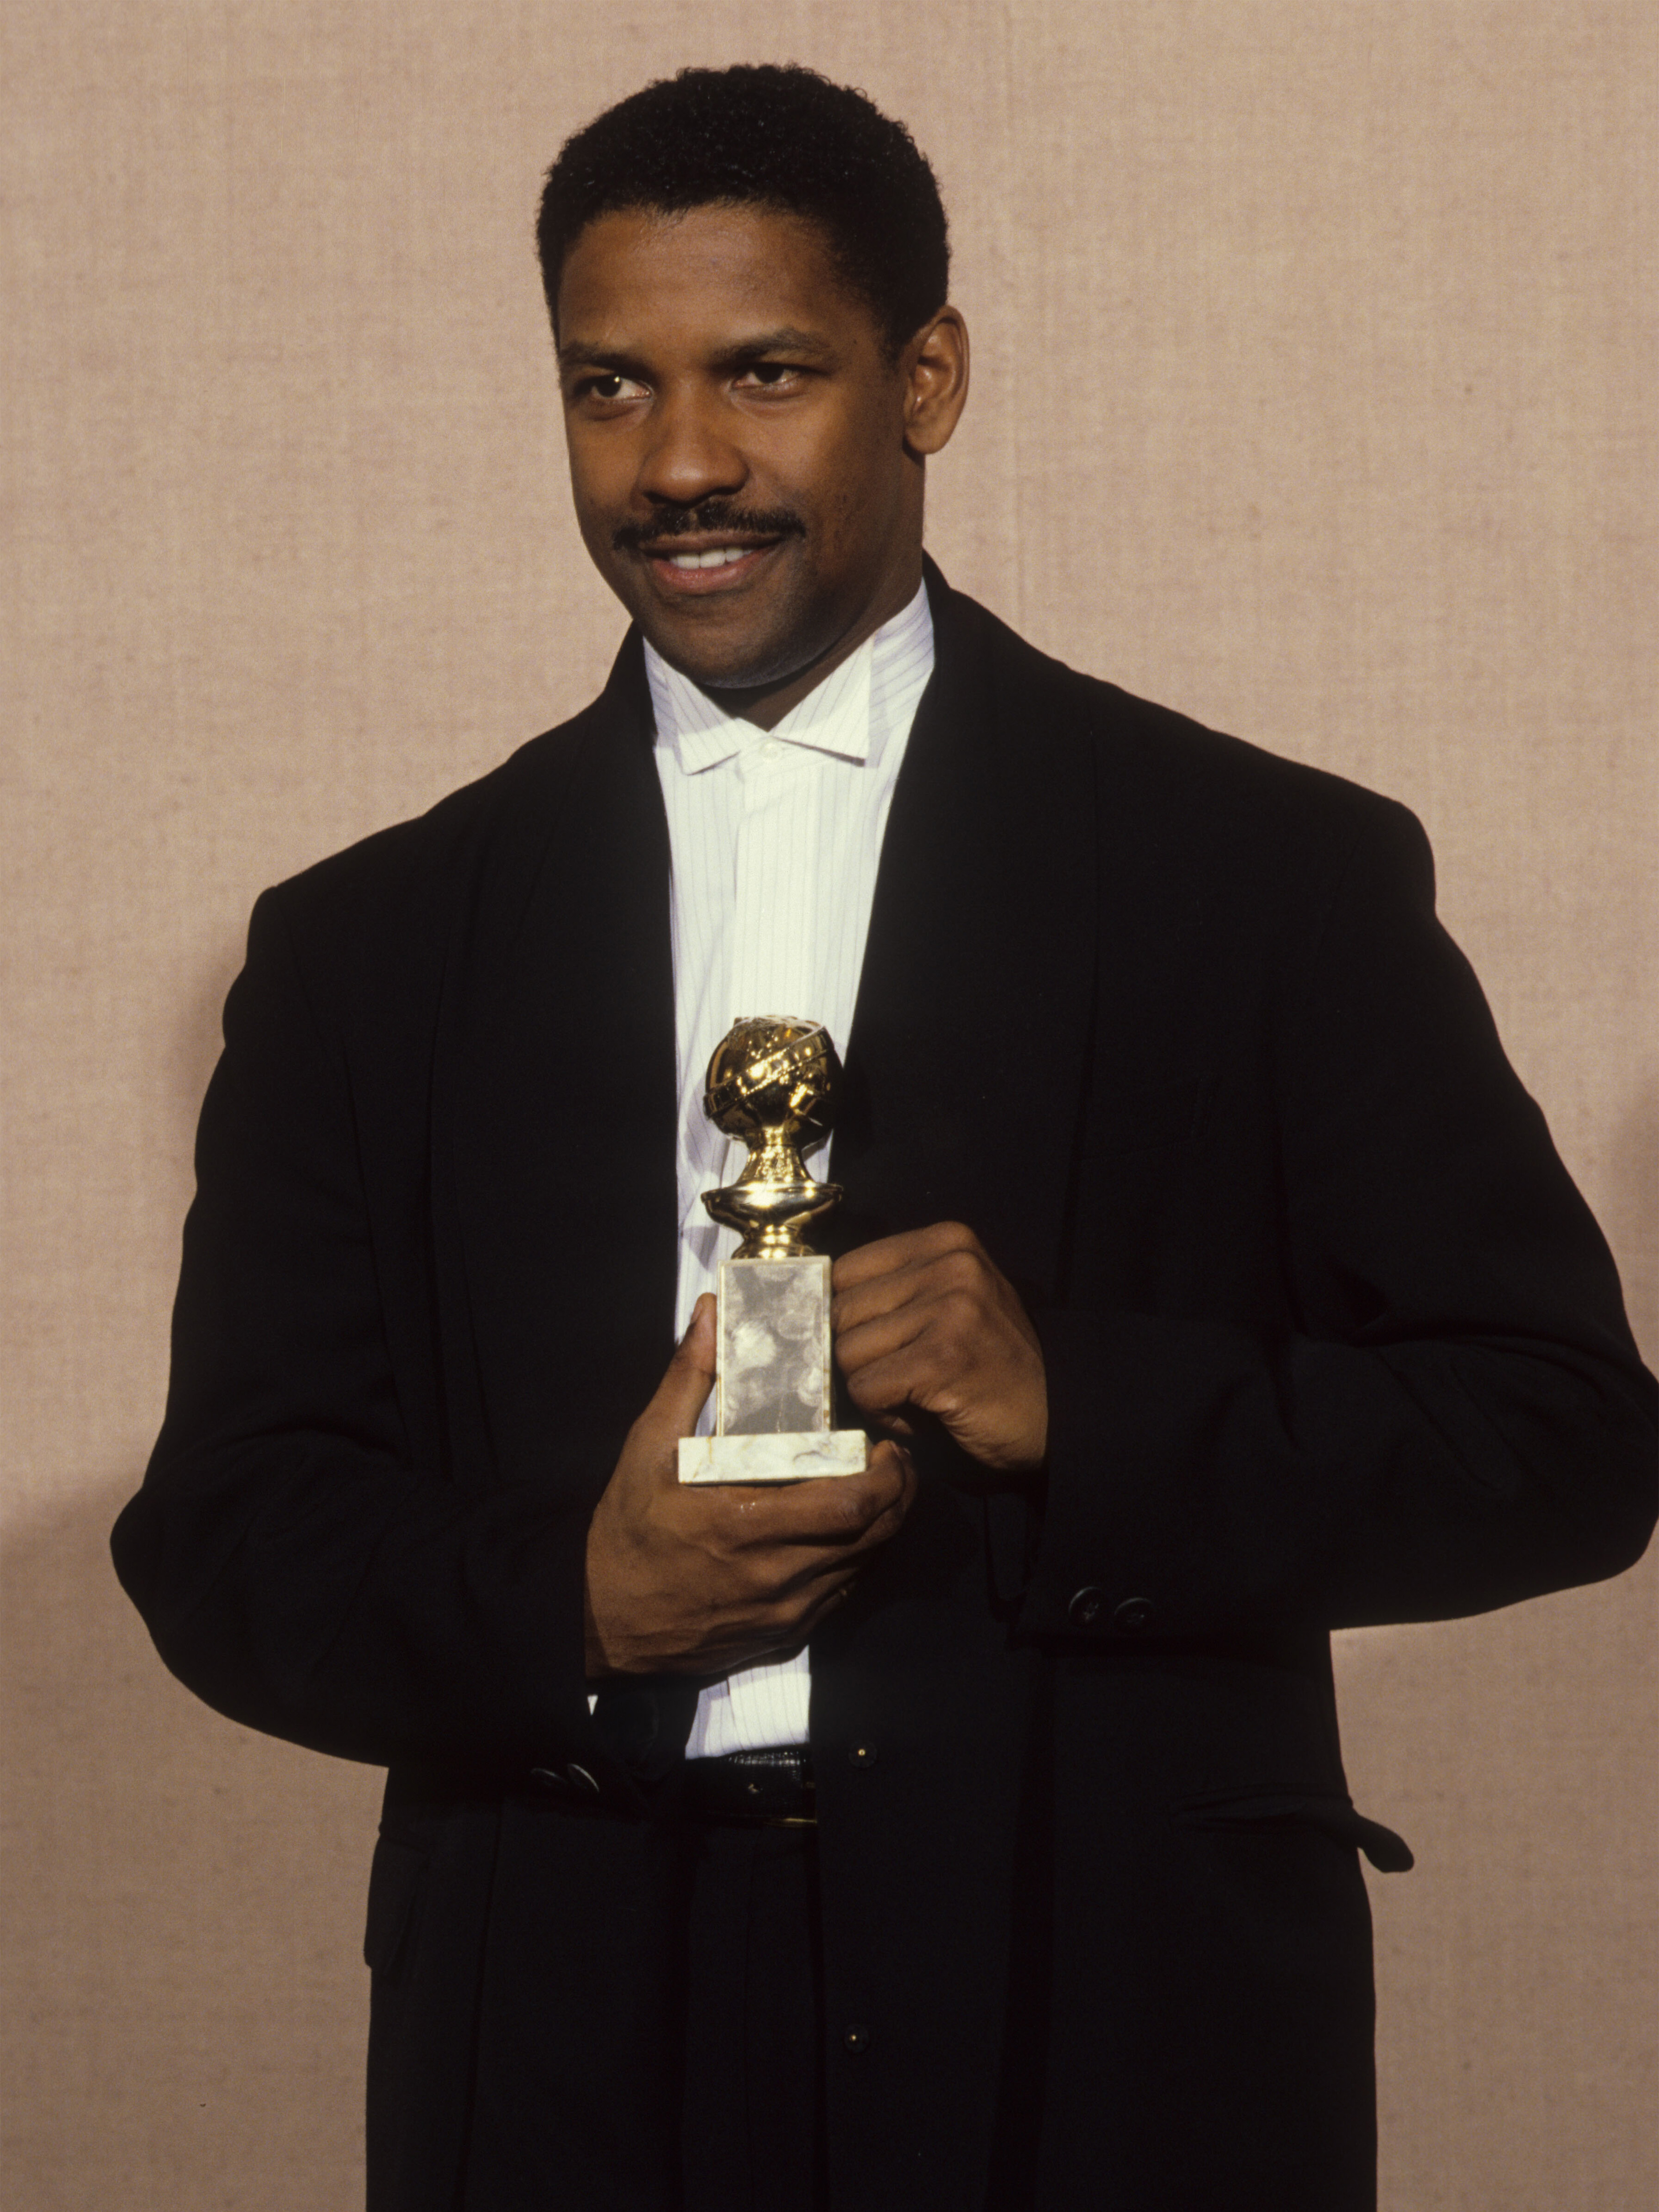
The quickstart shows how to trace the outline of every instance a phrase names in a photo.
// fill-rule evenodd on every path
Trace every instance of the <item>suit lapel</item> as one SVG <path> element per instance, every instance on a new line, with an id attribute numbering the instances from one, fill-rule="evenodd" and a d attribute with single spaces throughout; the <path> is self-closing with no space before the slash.
<path id="1" fill-rule="evenodd" d="M 482 1401 L 499 1477 L 544 1479 L 560 1463 L 602 1487 L 626 1429 L 656 1387 L 672 1342 L 676 1252 L 675 1069 L 667 832 L 651 748 L 651 714 L 638 640 L 630 634 L 601 699 L 507 787 L 478 877 L 478 896 L 453 966 L 448 1045 L 456 1209 Z"/>
<path id="2" fill-rule="evenodd" d="M 837 1237 L 843 1248 L 883 1234 L 955 1218 L 974 1228 L 1006 1273 L 1042 1296 L 1055 1288 L 1088 1048 L 1097 933 L 1094 773 L 1087 741 L 1040 674 L 1048 665 L 970 601 L 951 592 L 929 562 L 928 586 L 935 631 L 935 670 L 913 726 L 886 832 L 837 1122 L 834 1172 L 848 1193 Z"/>

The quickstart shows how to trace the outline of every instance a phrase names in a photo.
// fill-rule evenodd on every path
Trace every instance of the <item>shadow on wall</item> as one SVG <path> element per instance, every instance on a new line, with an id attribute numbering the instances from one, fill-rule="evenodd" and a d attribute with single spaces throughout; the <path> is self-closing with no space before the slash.
<path id="1" fill-rule="evenodd" d="M 8 1863 L 6 2203 L 17 2212 L 80 2212 L 92 2203 L 140 2212 L 311 2212 L 362 2202 L 362 2077 L 368 1980 L 361 1961 L 362 1911 L 381 1776 L 256 1735 L 208 1711 L 166 1673 L 109 1566 L 108 1530 L 137 1474 L 79 1503 L 72 1514 L 18 1528 L 0 1563 L 6 1645 L 4 1832 Z"/>

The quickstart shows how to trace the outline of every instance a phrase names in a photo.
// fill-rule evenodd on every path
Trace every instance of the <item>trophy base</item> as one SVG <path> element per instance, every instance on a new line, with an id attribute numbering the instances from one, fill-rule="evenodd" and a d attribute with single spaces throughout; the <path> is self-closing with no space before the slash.
<path id="1" fill-rule="evenodd" d="M 860 1474 L 867 1465 L 867 1440 L 862 1431 L 836 1431 L 831 1425 L 831 1262 L 823 1255 L 806 1254 L 793 1257 L 726 1260 L 718 1272 L 716 1434 L 679 1441 L 678 1478 L 682 1484 L 787 1483 Z"/>
<path id="2" fill-rule="evenodd" d="M 681 1484 L 778 1483 L 861 1474 L 867 1465 L 867 1438 L 863 1431 L 825 1431 L 721 1435 L 681 1438 L 678 1446 L 678 1479 Z"/>

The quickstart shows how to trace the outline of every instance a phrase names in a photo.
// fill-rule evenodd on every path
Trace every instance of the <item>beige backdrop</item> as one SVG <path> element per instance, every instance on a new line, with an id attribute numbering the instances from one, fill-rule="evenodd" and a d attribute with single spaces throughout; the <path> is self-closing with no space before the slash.
<path id="1" fill-rule="evenodd" d="M 933 4 L 553 0 L 13 0 L 4 19 L 8 614 L 10 1034 L 6 1064 L 7 1608 L 10 1964 L 7 2203 L 20 2212 L 317 2212 L 357 2200 L 365 1974 L 356 1960 L 378 1777 L 264 1741 L 204 1711 L 165 1676 L 112 1582 L 104 1542 L 156 1425 L 191 1127 L 248 904 L 261 885 L 434 799 L 592 694 L 620 629 L 568 518 L 553 382 L 528 234 L 539 173 L 564 134 L 611 99 L 683 61 L 799 58 L 861 83 L 916 128 L 954 215 L 960 300 L 977 337 L 975 398 L 933 486 L 932 543 L 947 572 L 1051 650 L 1194 714 L 1400 795 L 1424 816 L 1440 854 L 1444 910 L 1486 978 L 1512 1052 L 1620 1254 L 1639 1327 L 1655 1347 L 1658 1075 L 1651 1004 L 1652 229 L 1653 22 L 1641 0 L 933 0 Z M 1416 1875 L 1377 1881 L 1385 2212 L 1638 2212 L 1656 2201 L 1652 1572 L 1622 1582 L 1472 1623 L 1345 1638 L 1340 1659 L 1357 1796 L 1415 1843 Z"/>

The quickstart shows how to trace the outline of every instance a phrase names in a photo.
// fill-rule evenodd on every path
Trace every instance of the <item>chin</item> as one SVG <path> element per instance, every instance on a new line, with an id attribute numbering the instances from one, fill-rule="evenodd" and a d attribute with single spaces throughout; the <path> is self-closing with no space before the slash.
<path id="1" fill-rule="evenodd" d="M 677 638 L 652 638 L 651 641 L 661 656 L 705 690 L 742 691 L 753 690 L 785 682 L 799 672 L 811 656 L 751 659 L 738 653 L 724 655 L 698 649 L 701 641 L 682 642 Z"/>
<path id="2" fill-rule="evenodd" d="M 665 621 L 657 607 L 638 611 L 639 626 L 659 654 L 705 689 L 744 690 L 787 682 L 810 664 L 824 647 L 793 635 L 779 637 L 775 626 L 725 635 L 725 625 L 692 620 Z"/>

